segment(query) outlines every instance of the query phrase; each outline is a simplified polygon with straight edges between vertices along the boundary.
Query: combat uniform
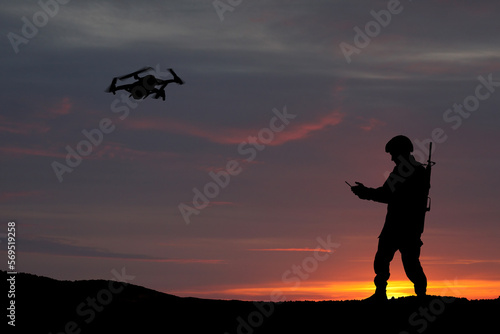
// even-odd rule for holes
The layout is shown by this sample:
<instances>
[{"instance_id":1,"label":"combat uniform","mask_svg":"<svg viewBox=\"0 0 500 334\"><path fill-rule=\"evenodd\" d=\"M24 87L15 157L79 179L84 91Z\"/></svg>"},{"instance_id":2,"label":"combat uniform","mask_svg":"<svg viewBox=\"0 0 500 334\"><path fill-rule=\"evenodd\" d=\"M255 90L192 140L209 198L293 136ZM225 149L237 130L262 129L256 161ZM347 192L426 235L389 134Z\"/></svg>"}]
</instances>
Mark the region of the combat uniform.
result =
<instances>
[{"instance_id":1,"label":"combat uniform","mask_svg":"<svg viewBox=\"0 0 500 334\"><path fill-rule=\"evenodd\" d=\"M427 203L427 196L429 185L425 167L416 161L413 156L409 154L409 160L398 163L381 188L366 188L364 196L367 199L387 204L387 213L384 226L379 237L378 249L375 257L374 268L376 276L374 281L377 289L376 294L384 294L390 274L389 267L396 251L400 251L405 272L407 276L414 285L416 294L420 296L426 293L427 280L419 260L420 249L423 244L421 238L424 228L424 221Z\"/></svg>"}]
</instances>

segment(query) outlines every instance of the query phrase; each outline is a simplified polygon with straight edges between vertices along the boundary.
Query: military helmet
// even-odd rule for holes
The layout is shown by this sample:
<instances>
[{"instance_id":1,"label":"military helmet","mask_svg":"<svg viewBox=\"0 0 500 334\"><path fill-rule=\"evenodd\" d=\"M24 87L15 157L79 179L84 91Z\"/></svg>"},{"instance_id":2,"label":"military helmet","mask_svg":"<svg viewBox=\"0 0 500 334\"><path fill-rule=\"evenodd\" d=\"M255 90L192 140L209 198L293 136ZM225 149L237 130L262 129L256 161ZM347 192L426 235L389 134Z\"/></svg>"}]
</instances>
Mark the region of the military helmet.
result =
<instances>
[{"instance_id":1,"label":"military helmet","mask_svg":"<svg viewBox=\"0 0 500 334\"><path fill-rule=\"evenodd\" d=\"M385 148L385 152L390 153L408 153L413 152L414 149L411 141L408 137L401 135L399 135L394 137L386 144Z\"/></svg>"}]
</instances>

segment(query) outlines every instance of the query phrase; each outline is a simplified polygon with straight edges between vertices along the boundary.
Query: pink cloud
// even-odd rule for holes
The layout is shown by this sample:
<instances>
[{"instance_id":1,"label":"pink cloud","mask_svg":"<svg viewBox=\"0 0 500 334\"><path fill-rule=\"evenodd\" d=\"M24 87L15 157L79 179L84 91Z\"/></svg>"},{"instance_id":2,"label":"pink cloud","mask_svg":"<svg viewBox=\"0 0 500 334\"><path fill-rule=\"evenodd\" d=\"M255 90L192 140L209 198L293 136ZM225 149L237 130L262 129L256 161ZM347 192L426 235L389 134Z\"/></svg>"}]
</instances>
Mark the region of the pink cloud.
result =
<instances>
[{"instance_id":1,"label":"pink cloud","mask_svg":"<svg viewBox=\"0 0 500 334\"><path fill-rule=\"evenodd\" d=\"M299 124L295 126L291 125L289 130L288 127L284 132L277 134L275 139L269 145L273 146L283 144L289 141L298 140L304 139L308 137L311 133L322 130L328 127L337 125L342 122L344 115L343 113L335 109L334 111L326 115L315 121L310 122L302 124Z\"/></svg>"},{"instance_id":2,"label":"pink cloud","mask_svg":"<svg viewBox=\"0 0 500 334\"><path fill-rule=\"evenodd\" d=\"M1 152L7 155L19 156L23 156L27 155L32 156L41 156L48 157L65 158L66 155L64 154L53 152L45 149L33 148L10 147L0 147L0 152Z\"/></svg>"},{"instance_id":3,"label":"pink cloud","mask_svg":"<svg viewBox=\"0 0 500 334\"><path fill-rule=\"evenodd\" d=\"M386 123L380 120L373 118L365 119L367 118L361 117L356 117L364 123L359 127L363 130L368 131L374 130L372 129L382 126L384 126Z\"/></svg>"},{"instance_id":4,"label":"pink cloud","mask_svg":"<svg viewBox=\"0 0 500 334\"><path fill-rule=\"evenodd\" d=\"M280 248L260 249L249 249L247 250L254 251L269 251L288 252L322 252L331 253L334 251L322 249L318 247L314 249L310 248Z\"/></svg>"},{"instance_id":5,"label":"pink cloud","mask_svg":"<svg viewBox=\"0 0 500 334\"><path fill-rule=\"evenodd\" d=\"M11 199L24 198L38 195L42 193L41 191L23 191L19 192L9 192L0 194L0 202L11 200Z\"/></svg>"},{"instance_id":6,"label":"pink cloud","mask_svg":"<svg viewBox=\"0 0 500 334\"><path fill-rule=\"evenodd\" d=\"M89 156L89 158L100 159L110 158L113 159L132 160L150 158L158 158L173 157L177 155L169 152L159 152L143 151L132 149L127 147L123 144L119 143L110 142L102 145L99 149L94 155Z\"/></svg>"},{"instance_id":7,"label":"pink cloud","mask_svg":"<svg viewBox=\"0 0 500 334\"><path fill-rule=\"evenodd\" d=\"M73 104L70 99L71 98L65 97L57 104L57 105L49 109L49 113L53 116L59 116L69 114L72 108Z\"/></svg>"},{"instance_id":8,"label":"pink cloud","mask_svg":"<svg viewBox=\"0 0 500 334\"><path fill-rule=\"evenodd\" d=\"M236 206L237 204L233 203L235 202L221 201L211 201L208 206Z\"/></svg>"},{"instance_id":9,"label":"pink cloud","mask_svg":"<svg viewBox=\"0 0 500 334\"><path fill-rule=\"evenodd\" d=\"M186 264L192 263L207 264L225 264L226 262L225 260L215 259L150 259L130 258L126 258L126 260L140 261L147 262L171 263Z\"/></svg>"},{"instance_id":10,"label":"pink cloud","mask_svg":"<svg viewBox=\"0 0 500 334\"><path fill-rule=\"evenodd\" d=\"M25 123L6 121L5 118L0 116L0 120L2 123L0 126L0 131L5 132L9 132L9 133L25 135L30 134L42 134L48 132L51 128L43 124L35 123Z\"/></svg>"},{"instance_id":11,"label":"pink cloud","mask_svg":"<svg viewBox=\"0 0 500 334\"><path fill-rule=\"evenodd\" d=\"M132 120L127 123L128 129L141 130L157 130L189 135L206 139L213 142L223 144L239 144L248 140L248 136L256 136L260 130L269 126L269 123L260 129L237 129L233 128L225 129L203 128L197 125L191 124L184 122L164 119L160 120L154 119L146 119L142 120ZM275 133L274 139L266 145L274 146L278 146L290 141L304 139L313 133L338 124L342 121L344 114L337 110L335 110L315 120L305 123L300 123L294 124L292 119L289 125L281 132Z\"/></svg>"},{"instance_id":12,"label":"pink cloud","mask_svg":"<svg viewBox=\"0 0 500 334\"><path fill-rule=\"evenodd\" d=\"M73 254L69 255L59 254L62 256L71 256L88 258L103 259L108 259L113 260L118 259L128 261L152 262L163 263L192 264L190 263L207 264L225 264L226 262L225 260L215 259L197 259L193 258L189 259L181 259L177 258L167 259L155 258L143 257L139 256L137 257L121 256L117 255L112 256L108 256L102 255L104 256L96 255L95 256L89 255L77 255Z\"/></svg>"},{"instance_id":13,"label":"pink cloud","mask_svg":"<svg viewBox=\"0 0 500 334\"><path fill-rule=\"evenodd\" d=\"M184 122L168 119L164 119L160 120L156 119L145 119L143 120L132 120L128 122L126 126L131 129L138 130L158 130L181 134L186 134L207 139L214 142L227 144L230 143L237 143L241 142L243 137L248 135L244 129L229 129L225 131L221 131L214 129L202 128L202 127Z\"/></svg>"}]
</instances>

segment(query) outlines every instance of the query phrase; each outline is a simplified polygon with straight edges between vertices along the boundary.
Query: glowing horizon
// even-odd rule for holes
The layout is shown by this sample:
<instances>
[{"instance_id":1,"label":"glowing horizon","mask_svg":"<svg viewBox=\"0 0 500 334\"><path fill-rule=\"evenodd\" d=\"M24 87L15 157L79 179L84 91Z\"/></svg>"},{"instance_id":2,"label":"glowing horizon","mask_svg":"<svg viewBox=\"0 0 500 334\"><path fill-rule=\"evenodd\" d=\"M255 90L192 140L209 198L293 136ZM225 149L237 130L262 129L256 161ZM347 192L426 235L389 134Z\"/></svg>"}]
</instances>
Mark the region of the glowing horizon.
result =
<instances>
[{"instance_id":1,"label":"glowing horizon","mask_svg":"<svg viewBox=\"0 0 500 334\"><path fill-rule=\"evenodd\" d=\"M356 281L352 282L318 282L304 283L298 288L282 286L278 284L270 285L264 285L257 287L231 288L219 290L164 291L168 293L183 297L195 297L215 299L231 299L252 300L275 301L283 299L287 301L300 300L320 301L325 300L359 300L367 298L374 293L375 289L373 282L367 281ZM500 281L477 280L428 281L427 295L473 299L496 299L500 297ZM387 288L387 298L397 298L415 295L412 283L406 280L389 281ZM271 297L278 292L282 292L275 298Z\"/></svg>"}]
</instances>

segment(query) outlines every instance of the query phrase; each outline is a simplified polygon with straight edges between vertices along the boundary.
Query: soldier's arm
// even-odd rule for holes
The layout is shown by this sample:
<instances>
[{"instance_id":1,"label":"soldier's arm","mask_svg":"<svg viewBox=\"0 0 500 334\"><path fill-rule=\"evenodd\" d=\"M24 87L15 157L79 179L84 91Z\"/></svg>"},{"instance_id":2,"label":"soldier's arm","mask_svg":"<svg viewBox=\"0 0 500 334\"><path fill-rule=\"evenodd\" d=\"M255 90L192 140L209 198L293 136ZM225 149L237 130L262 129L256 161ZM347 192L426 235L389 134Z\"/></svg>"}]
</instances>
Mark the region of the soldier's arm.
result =
<instances>
[{"instance_id":1,"label":"soldier's arm","mask_svg":"<svg viewBox=\"0 0 500 334\"><path fill-rule=\"evenodd\" d=\"M357 186L351 187L354 193L362 199L368 200L372 200L378 202L387 204L392 196L392 193L389 181L390 181L390 175L389 177L382 186L377 188L373 188L365 187L363 184L356 182Z\"/></svg>"},{"instance_id":2,"label":"soldier's arm","mask_svg":"<svg viewBox=\"0 0 500 334\"><path fill-rule=\"evenodd\" d=\"M382 187L376 188L369 188L368 187L367 192L369 199L377 202L384 203L388 204L390 197L390 189L384 185Z\"/></svg>"},{"instance_id":3,"label":"soldier's arm","mask_svg":"<svg viewBox=\"0 0 500 334\"><path fill-rule=\"evenodd\" d=\"M396 186L393 181L394 175L396 168L389 176L382 186L377 188L368 188L367 191L368 199L378 202L387 204L392 197Z\"/></svg>"}]
</instances>

